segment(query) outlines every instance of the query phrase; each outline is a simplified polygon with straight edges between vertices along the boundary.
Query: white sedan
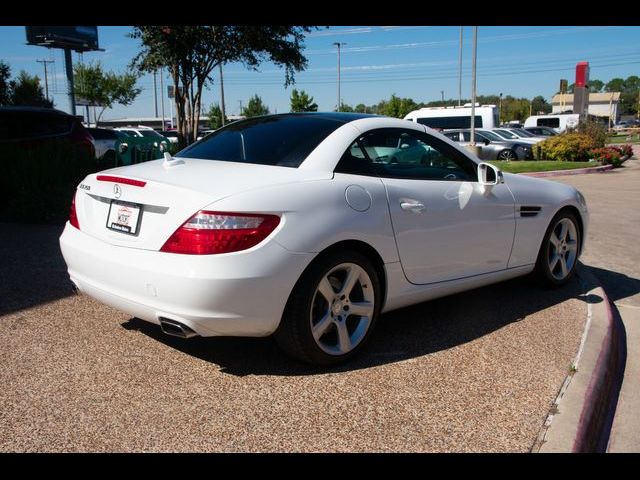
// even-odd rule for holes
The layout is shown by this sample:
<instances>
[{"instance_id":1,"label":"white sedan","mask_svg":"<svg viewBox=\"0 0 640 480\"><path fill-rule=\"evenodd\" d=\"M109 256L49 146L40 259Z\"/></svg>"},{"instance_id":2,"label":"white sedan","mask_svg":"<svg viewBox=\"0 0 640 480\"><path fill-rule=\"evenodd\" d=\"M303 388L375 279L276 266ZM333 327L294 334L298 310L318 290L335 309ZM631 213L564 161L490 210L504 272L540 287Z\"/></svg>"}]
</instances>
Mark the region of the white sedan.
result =
<instances>
[{"instance_id":1,"label":"white sedan","mask_svg":"<svg viewBox=\"0 0 640 480\"><path fill-rule=\"evenodd\" d=\"M533 272L550 285L563 285L573 276L586 233L588 214L583 195L568 185L501 172L428 127L404 120L350 113L310 113L264 116L230 124L184 150L175 157L100 172L86 177L78 187L60 243L70 276L78 290L131 315L159 325L165 333L186 338L194 336L271 336L287 353L309 363L328 365L348 360L366 344L381 313Z\"/></svg>"}]
</instances>

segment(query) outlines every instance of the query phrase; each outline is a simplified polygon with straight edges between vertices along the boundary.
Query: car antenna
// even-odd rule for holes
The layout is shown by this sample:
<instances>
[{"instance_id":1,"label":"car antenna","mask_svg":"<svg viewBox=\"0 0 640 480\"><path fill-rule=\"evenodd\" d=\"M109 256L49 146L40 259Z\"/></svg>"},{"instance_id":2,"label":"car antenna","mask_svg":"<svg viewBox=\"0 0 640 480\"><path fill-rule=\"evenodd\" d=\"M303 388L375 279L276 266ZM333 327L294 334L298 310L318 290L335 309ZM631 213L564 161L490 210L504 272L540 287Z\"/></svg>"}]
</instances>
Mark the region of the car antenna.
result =
<instances>
[{"instance_id":1,"label":"car antenna","mask_svg":"<svg viewBox=\"0 0 640 480\"><path fill-rule=\"evenodd\" d=\"M179 165L185 164L184 160L179 158L173 158L169 152L165 151L164 154L164 158L163 167L168 168L170 168Z\"/></svg>"}]
</instances>

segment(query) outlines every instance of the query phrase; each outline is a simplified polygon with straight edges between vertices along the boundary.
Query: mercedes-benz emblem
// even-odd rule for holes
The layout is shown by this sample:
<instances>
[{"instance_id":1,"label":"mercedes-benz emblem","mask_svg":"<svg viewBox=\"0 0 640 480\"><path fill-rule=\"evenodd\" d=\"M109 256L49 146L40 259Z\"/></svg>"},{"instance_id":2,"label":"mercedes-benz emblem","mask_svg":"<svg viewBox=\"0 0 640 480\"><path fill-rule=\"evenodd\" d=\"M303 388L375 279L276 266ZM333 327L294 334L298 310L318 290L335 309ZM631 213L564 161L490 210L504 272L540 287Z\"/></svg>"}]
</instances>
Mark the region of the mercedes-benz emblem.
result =
<instances>
[{"instance_id":1,"label":"mercedes-benz emblem","mask_svg":"<svg viewBox=\"0 0 640 480\"><path fill-rule=\"evenodd\" d=\"M114 194L116 199L120 198L121 194L122 193L121 188L119 184L115 184L114 187Z\"/></svg>"}]
</instances>

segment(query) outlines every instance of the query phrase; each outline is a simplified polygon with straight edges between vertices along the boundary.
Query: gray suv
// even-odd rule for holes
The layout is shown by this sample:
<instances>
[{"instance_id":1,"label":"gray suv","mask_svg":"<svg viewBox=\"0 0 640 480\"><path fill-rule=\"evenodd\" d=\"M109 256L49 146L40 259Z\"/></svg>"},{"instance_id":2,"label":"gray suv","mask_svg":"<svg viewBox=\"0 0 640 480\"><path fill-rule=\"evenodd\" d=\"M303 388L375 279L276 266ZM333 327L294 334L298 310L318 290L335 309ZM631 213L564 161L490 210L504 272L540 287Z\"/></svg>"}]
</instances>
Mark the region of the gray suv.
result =
<instances>
[{"instance_id":1,"label":"gray suv","mask_svg":"<svg viewBox=\"0 0 640 480\"><path fill-rule=\"evenodd\" d=\"M533 156L530 144L510 140L506 140L489 131L475 131L475 144L480 147L479 159L484 160L525 160L532 159ZM464 145L470 144L470 129L462 129L460 130L448 130L441 133L450 139Z\"/></svg>"}]
</instances>

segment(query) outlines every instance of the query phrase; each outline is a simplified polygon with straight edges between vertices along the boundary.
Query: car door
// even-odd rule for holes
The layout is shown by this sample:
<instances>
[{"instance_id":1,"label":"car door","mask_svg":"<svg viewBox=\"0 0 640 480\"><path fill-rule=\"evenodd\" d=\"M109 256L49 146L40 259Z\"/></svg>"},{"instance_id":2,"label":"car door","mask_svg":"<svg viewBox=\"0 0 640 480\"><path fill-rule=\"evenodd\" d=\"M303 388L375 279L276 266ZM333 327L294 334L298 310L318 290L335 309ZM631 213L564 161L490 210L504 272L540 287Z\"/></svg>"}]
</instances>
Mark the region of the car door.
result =
<instances>
[{"instance_id":1,"label":"car door","mask_svg":"<svg viewBox=\"0 0 640 480\"><path fill-rule=\"evenodd\" d=\"M385 158L394 157L387 150L389 145L420 144L422 149L419 164L413 161L392 163L384 159L372 160L373 168L385 186L393 228L401 264L407 279L414 284L427 284L452 280L503 270L507 268L515 231L514 199L506 184L498 184L487 189L481 188L477 181L477 163L443 140L427 133L409 129L388 128L374 130L361 136L358 140L366 155L384 148Z\"/></svg>"}]
</instances>

